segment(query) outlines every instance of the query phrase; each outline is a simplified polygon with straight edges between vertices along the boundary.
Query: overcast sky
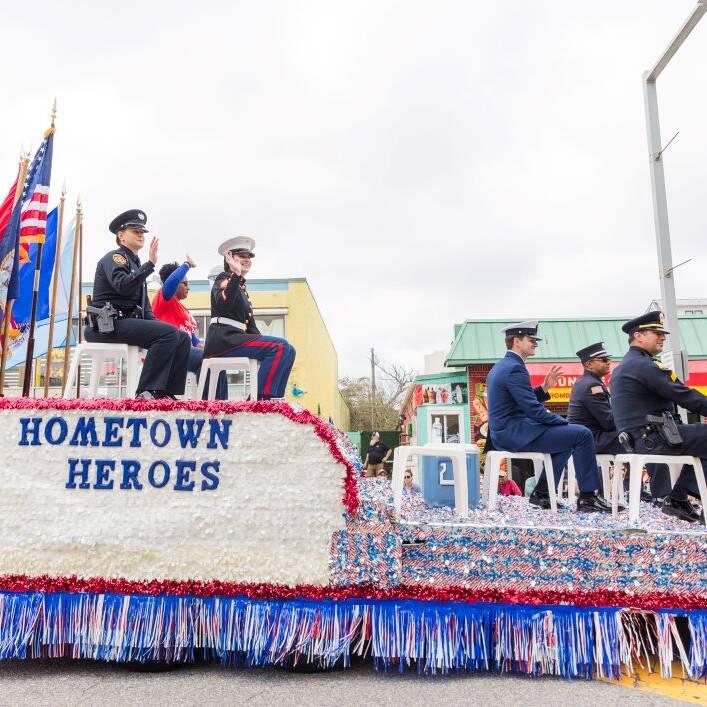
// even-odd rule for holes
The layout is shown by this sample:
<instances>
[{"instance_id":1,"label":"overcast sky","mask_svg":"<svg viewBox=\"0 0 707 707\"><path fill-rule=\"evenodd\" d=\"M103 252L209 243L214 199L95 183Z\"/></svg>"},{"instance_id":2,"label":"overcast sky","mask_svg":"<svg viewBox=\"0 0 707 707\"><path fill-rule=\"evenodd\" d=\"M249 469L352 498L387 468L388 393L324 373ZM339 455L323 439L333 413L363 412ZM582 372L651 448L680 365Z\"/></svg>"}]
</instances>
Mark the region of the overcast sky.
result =
<instances>
[{"instance_id":1,"label":"overcast sky","mask_svg":"<svg viewBox=\"0 0 707 707\"><path fill-rule=\"evenodd\" d=\"M384 357L421 370L423 353L450 345L453 324L467 318L639 314L659 291L648 173L641 76L663 50L694 5L694 0L638 0L461 2L294 0L281 1L68 3L35 1L30 9L17 2L3 9L0 49L3 100L0 115L0 188L4 195L14 176L20 146L37 148L55 95L59 102L51 200L56 201L64 179L72 204L80 191L85 211L84 279L91 279L96 259L113 245L106 225L122 209L143 208L152 232L160 236L162 262L191 254L200 265L192 277L201 279L218 260L215 248L227 237L246 233L258 240L252 277L307 277L339 353L341 374L365 374L371 345ZM679 129L680 135L665 154L674 261L694 259L676 272L677 297L705 297L707 154L707 20L703 20L658 82L664 143Z\"/></svg>"}]
</instances>

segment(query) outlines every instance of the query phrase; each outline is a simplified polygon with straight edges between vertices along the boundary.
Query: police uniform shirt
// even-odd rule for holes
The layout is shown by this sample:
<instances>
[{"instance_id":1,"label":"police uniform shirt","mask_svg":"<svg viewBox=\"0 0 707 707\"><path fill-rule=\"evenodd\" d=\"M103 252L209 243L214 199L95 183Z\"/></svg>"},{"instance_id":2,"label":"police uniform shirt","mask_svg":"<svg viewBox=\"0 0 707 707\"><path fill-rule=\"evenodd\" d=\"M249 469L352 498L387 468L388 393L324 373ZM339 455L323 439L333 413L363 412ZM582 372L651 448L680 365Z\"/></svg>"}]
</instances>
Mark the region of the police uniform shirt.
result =
<instances>
[{"instance_id":1,"label":"police uniform shirt","mask_svg":"<svg viewBox=\"0 0 707 707\"><path fill-rule=\"evenodd\" d=\"M621 431L634 431L644 427L647 414L660 414L665 411L674 412L676 404L692 412L702 415L707 415L707 397L682 383L673 371L655 361L649 353L640 347L632 346L612 375L612 407L617 428Z\"/></svg>"},{"instance_id":2,"label":"police uniform shirt","mask_svg":"<svg viewBox=\"0 0 707 707\"><path fill-rule=\"evenodd\" d=\"M595 435L602 432L610 432L616 430L609 393L601 378L586 370L581 377L574 384L570 398L567 418L570 423L583 425L590 429Z\"/></svg>"},{"instance_id":3,"label":"police uniform shirt","mask_svg":"<svg viewBox=\"0 0 707 707\"><path fill-rule=\"evenodd\" d=\"M378 442L369 446L367 454L369 464L377 464L382 462L385 455L389 450L389 447L379 440Z\"/></svg>"},{"instance_id":4,"label":"police uniform shirt","mask_svg":"<svg viewBox=\"0 0 707 707\"><path fill-rule=\"evenodd\" d=\"M256 339L260 334L256 324L251 303L247 292L245 278L233 273L222 272L214 282L211 293L211 317L223 317L237 321L245 325L245 331L228 324L211 324L207 332L204 350L205 357L213 357L242 344L246 341Z\"/></svg>"},{"instance_id":5,"label":"police uniform shirt","mask_svg":"<svg viewBox=\"0 0 707 707\"><path fill-rule=\"evenodd\" d=\"M132 311L136 306L143 307L145 319L155 319L147 296L146 285L146 278L154 272L155 266L151 261L141 264L139 257L123 245L116 249L111 251L101 258L97 265L93 289L92 302L96 307L110 302L118 309L128 312Z\"/></svg>"}]
</instances>

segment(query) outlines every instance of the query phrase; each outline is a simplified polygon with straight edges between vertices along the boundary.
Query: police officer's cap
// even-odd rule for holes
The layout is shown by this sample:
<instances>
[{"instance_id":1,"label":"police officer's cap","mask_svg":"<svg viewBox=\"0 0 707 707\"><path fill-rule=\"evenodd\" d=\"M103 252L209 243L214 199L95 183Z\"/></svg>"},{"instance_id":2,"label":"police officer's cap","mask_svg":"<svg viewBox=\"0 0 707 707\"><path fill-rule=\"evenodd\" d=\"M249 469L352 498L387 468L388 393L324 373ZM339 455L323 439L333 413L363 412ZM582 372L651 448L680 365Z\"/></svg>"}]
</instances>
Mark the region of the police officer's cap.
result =
<instances>
[{"instance_id":1,"label":"police officer's cap","mask_svg":"<svg viewBox=\"0 0 707 707\"><path fill-rule=\"evenodd\" d=\"M129 228L142 230L144 232L148 232L146 226L147 218L144 211L137 209L131 209L120 214L113 219L109 225L109 229L112 233L117 234L121 230Z\"/></svg>"},{"instance_id":2,"label":"police officer's cap","mask_svg":"<svg viewBox=\"0 0 707 707\"><path fill-rule=\"evenodd\" d=\"M228 239L221 244L218 249L218 253L223 256L227 252L231 251L232 252L248 254L252 257L256 257L253 251L255 246L255 240L248 236L239 236Z\"/></svg>"},{"instance_id":3,"label":"police officer's cap","mask_svg":"<svg viewBox=\"0 0 707 707\"><path fill-rule=\"evenodd\" d=\"M537 341L541 341L541 338L537 337L537 333L539 325L539 321L525 321L510 325L502 329L502 331L506 337L513 336L528 336Z\"/></svg>"},{"instance_id":4,"label":"police officer's cap","mask_svg":"<svg viewBox=\"0 0 707 707\"><path fill-rule=\"evenodd\" d=\"M576 354L583 364L592 359L601 358L608 358L609 354L605 348L604 342L598 342L588 346L577 351Z\"/></svg>"},{"instance_id":5,"label":"police officer's cap","mask_svg":"<svg viewBox=\"0 0 707 707\"><path fill-rule=\"evenodd\" d=\"M670 334L664 327L665 318L663 312L656 310L646 313L627 322L622 327L622 331L629 335L635 332L647 330L654 331L659 333Z\"/></svg>"}]
</instances>

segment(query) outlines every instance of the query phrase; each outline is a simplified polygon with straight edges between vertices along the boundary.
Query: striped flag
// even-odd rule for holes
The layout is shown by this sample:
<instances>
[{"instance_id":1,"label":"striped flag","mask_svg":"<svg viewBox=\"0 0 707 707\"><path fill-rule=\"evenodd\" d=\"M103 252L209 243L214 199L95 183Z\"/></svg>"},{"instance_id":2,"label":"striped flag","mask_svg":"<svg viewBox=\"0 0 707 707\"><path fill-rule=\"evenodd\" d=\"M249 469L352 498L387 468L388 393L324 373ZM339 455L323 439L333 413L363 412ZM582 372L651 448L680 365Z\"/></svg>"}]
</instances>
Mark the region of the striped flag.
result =
<instances>
[{"instance_id":1,"label":"striped flag","mask_svg":"<svg viewBox=\"0 0 707 707\"><path fill-rule=\"evenodd\" d=\"M7 299L17 299L19 287L19 270L22 264L29 262L28 248L31 243L43 243L45 239L48 198L51 174L53 146L53 128L50 127L28 170L21 197L13 210L11 217L0 242L0 307L4 309Z\"/></svg>"}]
</instances>

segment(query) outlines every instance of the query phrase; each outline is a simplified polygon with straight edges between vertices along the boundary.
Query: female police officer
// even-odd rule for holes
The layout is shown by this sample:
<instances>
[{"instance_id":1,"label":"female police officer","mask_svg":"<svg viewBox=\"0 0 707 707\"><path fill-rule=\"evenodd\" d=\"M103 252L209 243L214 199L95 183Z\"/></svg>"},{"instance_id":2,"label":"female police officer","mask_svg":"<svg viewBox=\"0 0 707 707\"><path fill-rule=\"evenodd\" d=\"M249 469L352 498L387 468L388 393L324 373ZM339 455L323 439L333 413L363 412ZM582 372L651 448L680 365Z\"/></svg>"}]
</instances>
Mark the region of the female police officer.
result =
<instances>
[{"instance_id":1,"label":"female police officer","mask_svg":"<svg viewBox=\"0 0 707 707\"><path fill-rule=\"evenodd\" d=\"M246 288L245 276L250 269L255 241L251 237L242 236L226 240L219 248L219 254L224 255L224 271L217 276L212 289L211 304L212 319L206 336L204 357L239 357L256 358L261 362L258 375L258 399L284 398L288 378L295 359L295 349L283 338L261 335L256 325L252 308Z\"/></svg>"},{"instance_id":2,"label":"female police officer","mask_svg":"<svg viewBox=\"0 0 707 707\"><path fill-rule=\"evenodd\" d=\"M146 214L140 210L129 210L116 217L109 225L109 230L116 235L117 247L98 261L94 280L92 308L100 309L112 304L114 328L110 333L100 333L94 317L84 331L88 342L121 343L147 348L147 352L137 390L137 397L148 398L173 397L184 392L191 341L186 333L156 319L152 313L146 290L146 279L154 270L157 259L158 239L153 237L150 245L148 262L141 264L137 254L144 244L146 229Z\"/></svg>"}]
</instances>

